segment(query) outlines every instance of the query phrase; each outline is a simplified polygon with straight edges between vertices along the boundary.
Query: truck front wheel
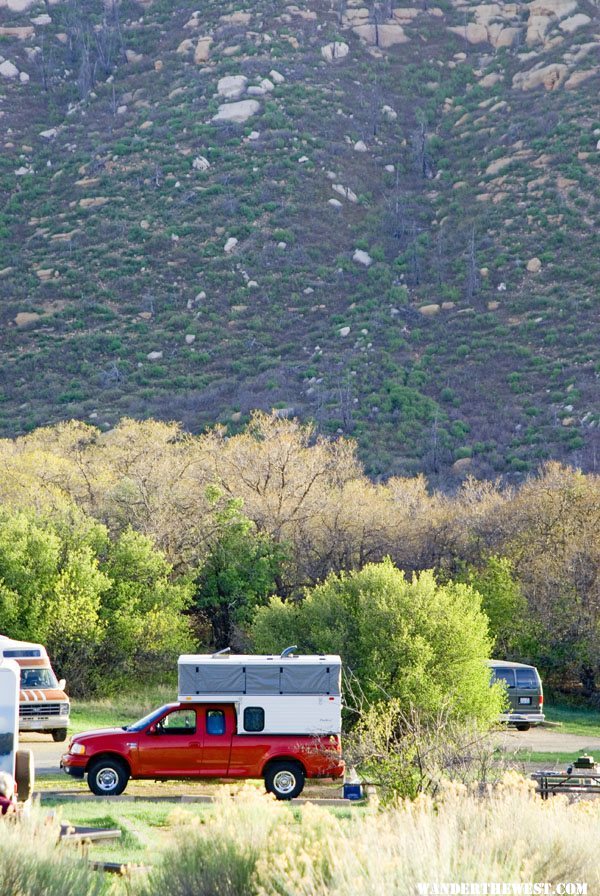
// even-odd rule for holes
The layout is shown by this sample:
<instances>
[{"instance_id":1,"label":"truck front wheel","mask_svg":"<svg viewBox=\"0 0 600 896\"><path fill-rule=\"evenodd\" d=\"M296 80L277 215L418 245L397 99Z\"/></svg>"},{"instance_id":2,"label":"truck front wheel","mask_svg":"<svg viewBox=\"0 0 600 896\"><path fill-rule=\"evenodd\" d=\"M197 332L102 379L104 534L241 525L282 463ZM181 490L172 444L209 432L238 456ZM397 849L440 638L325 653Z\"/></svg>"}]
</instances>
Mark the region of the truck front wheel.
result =
<instances>
[{"instance_id":1,"label":"truck front wheel","mask_svg":"<svg viewBox=\"0 0 600 896\"><path fill-rule=\"evenodd\" d=\"M129 777L129 773L123 763L118 760L111 757L101 758L93 762L88 771L88 785L93 794L100 796L116 796L121 794L125 790Z\"/></svg>"},{"instance_id":2,"label":"truck front wheel","mask_svg":"<svg viewBox=\"0 0 600 896\"><path fill-rule=\"evenodd\" d=\"M302 791L304 787L305 775L300 765L294 762L281 761L272 763L265 773L265 784L267 791L274 794L278 800L290 800L298 796Z\"/></svg>"},{"instance_id":3,"label":"truck front wheel","mask_svg":"<svg viewBox=\"0 0 600 896\"><path fill-rule=\"evenodd\" d=\"M61 728L59 729L55 729L51 731L52 737L54 742L64 742L67 738L67 728Z\"/></svg>"}]
</instances>

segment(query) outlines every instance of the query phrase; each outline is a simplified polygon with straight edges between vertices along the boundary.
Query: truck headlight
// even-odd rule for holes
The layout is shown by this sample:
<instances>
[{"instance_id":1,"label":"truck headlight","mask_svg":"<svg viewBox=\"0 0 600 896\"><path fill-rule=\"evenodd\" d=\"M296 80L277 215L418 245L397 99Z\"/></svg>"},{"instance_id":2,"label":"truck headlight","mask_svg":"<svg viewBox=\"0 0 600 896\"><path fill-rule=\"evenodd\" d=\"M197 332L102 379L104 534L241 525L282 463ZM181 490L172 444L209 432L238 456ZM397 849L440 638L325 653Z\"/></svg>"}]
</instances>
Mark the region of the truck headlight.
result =
<instances>
[{"instance_id":1,"label":"truck headlight","mask_svg":"<svg viewBox=\"0 0 600 896\"><path fill-rule=\"evenodd\" d=\"M61 703L60 706L60 715L63 716L68 716L69 714L69 704L67 703Z\"/></svg>"},{"instance_id":2,"label":"truck headlight","mask_svg":"<svg viewBox=\"0 0 600 896\"><path fill-rule=\"evenodd\" d=\"M70 748L70 752L75 755L84 755L86 751L85 745L80 743L73 743Z\"/></svg>"}]
</instances>

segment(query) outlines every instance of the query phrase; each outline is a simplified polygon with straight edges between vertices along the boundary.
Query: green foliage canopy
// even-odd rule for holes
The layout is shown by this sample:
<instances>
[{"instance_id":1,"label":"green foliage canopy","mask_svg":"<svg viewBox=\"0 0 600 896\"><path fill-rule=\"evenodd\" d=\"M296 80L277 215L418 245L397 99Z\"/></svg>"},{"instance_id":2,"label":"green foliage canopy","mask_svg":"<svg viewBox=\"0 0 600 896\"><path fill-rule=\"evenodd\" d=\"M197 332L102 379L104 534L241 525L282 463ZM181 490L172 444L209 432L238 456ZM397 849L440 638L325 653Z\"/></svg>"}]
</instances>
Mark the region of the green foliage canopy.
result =
<instances>
[{"instance_id":1,"label":"green foliage canopy","mask_svg":"<svg viewBox=\"0 0 600 896\"><path fill-rule=\"evenodd\" d=\"M154 546L150 538L127 528L112 542L104 526L81 519L68 528L64 516L57 520L27 511L13 511L3 507L0 511L0 631L11 637L45 643L58 672L66 677L73 695L90 693L102 683L103 688L137 680L171 667L178 652L190 645L189 623L183 612L189 603L190 585L186 580L172 581L172 567Z\"/></svg>"},{"instance_id":2,"label":"green foliage canopy","mask_svg":"<svg viewBox=\"0 0 600 896\"><path fill-rule=\"evenodd\" d=\"M439 584L430 570L408 578L387 559L382 562L369 564L358 572L333 574L307 594L301 603L284 602L273 597L268 606L258 609L252 632L257 651L279 651L288 644L297 643L305 651L339 653L344 659L346 667L356 678L368 702L374 703L396 697L405 708L414 707L429 717L443 709L453 718L473 718L484 722L493 720L500 710L502 698L499 692L489 687L489 673L485 665L491 649L487 620L477 592L467 584Z\"/></svg>"}]
</instances>

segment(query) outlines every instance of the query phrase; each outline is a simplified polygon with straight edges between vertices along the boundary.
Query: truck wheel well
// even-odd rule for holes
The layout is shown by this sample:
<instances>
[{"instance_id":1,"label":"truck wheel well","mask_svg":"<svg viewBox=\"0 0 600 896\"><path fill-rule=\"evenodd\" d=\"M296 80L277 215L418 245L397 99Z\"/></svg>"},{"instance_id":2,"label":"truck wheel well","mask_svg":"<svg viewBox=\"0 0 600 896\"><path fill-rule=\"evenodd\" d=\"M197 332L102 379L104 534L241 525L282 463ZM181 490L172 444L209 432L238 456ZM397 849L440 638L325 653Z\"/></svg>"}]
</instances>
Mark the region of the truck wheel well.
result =
<instances>
[{"instance_id":1,"label":"truck wheel well","mask_svg":"<svg viewBox=\"0 0 600 896\"><path fill-rule=\"evenodd\" d=\"M294 756L284 755L278 755L270 758L265 764L262 769L262 777L266 774L271 766L276 763L284 762L297 765L305 777L306 775L306 769L302 762Z\"/></svg>"},{"instance_id":2,"label":"truck wheel well","mask_svg":"<svg viewBox=\"0 0 600 896\"><path fill-rule=\"evenodd\" d=\"M131 768L129 763L122 755L109 751L99 753L91 756L85 768L85 773L89 772L91 766L99 761L102 761L108 759L118 762L123 765L128 775L131 776Z\"/></svg>"}]
</instances>

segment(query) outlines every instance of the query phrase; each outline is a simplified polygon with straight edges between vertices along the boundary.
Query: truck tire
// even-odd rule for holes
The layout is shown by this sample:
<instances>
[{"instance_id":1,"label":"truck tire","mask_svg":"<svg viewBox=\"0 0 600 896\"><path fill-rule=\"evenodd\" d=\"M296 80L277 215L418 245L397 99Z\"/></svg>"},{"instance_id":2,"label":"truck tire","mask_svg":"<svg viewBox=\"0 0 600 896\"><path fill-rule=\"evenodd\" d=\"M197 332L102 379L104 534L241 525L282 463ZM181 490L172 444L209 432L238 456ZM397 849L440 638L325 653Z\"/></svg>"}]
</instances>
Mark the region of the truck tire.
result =
<instances>
[{"instance_id":1,"label":"truck tire","mask_svg":"<svg viewBox=\"0 0 600 896\"><path fill-rule=\"evenodd\" d=\"M51 731L53 742L64 742L67 738L67 728L61 728L59 729L55 729Z\"/></svg>"},{"instance_id":2,"label":"truck tire","mask_svg":"<svg viewBox=\"0 0 600 896\"><path fill-rule=\"evenodd\" d=\"M17 791L17 798L19 802L24 802L29 799L33 791L35 780L35 768L32 750L18 750L15 755L15 780Z\"/></svg>"},{"instance_id":3,"label":"truck tire","mask_svg":"<svg viewBox=\"0 0 600 896\"><path fill-rule=\"evenodd\" d=\"M112 756L95 760L88 769L88 785L93 794L100 796L116 796L121 794L126 788L130 776L125 764Z\"/></svg>"},{"instance_id":4,"label":"truck tire","mask_svg":"<svg viewBox=\"0 0 600 896\"><path fill-rule=\"evenodd\" d=\"M519 731L526 731L530 730L531 725L528 723L518 723L520 724L516 724L516 729Z\"/></svg>"},{"instance_id":5,"label":"truck tire","mask_svg":"<svg viewBox=\"0 0 600 896\"><path fill-rule=\"evenodd\" d=\"M278 800L290 800L298 796L302 791L304 787L305 776L303 770L299 764L292 761L279 761L271 764L265 773L264 779L267 791L274 794Z\"/></svg>"}]
</instances>

